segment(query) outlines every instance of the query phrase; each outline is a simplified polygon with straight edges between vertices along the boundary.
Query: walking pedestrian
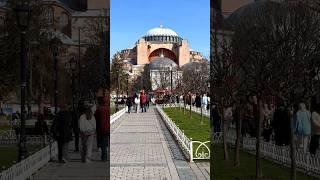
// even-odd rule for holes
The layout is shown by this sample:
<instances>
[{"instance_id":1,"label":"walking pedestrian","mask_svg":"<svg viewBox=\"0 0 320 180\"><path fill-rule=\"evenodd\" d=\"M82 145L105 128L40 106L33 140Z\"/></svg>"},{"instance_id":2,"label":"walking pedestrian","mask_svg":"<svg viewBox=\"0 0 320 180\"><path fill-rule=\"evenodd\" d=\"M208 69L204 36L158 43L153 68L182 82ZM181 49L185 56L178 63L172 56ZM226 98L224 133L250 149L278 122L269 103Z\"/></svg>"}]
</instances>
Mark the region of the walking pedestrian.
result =
<instances>
[{"instance_id":1,"label":"walking pedestrian","mask_svg":"<svg viewBox=\"0 0 320 180\"><path fill-rule=\"evenodd\" d=\"M128 97L126 101L126 104L128 108L128 113L130 113L132 104L132 97Z\"/></svg>"},{"instance_id":2,"label":"walking pedestrian","mask_svg":"<svg viewBox=\"0 0 320 180\"><path fill-rule=\"evenodd\" d=\"M96 123L95 118L90 107L87 107L85 113L86 114L81 115L79 121L80 132L82 145L81 152L81 158L82 162L86 163L91 161L92 151L92 147L95 131L96 133Z\"/></svg>"},{"instance_id":3,"label":"walking pedestrian","mask_svg":"<svg viewBox=\"0 0 320 180\"><path fill-rule=\"evenodd\" d=\"M202 107L201 108L206 111L207 109L208 102L208 98L206 94L204 94L201 101L202 105Z\"/></svg>"},{"instance_id":4,"label":"walking pedestrian","mask_svg":"<svg viewBox=\"0 0 320 180\"><path fill-rule=\"evenodd\" d=\"M65 104L60 107L60 110L57 114L53 122L51 129L52 135L53 133L53 137L58 143L58 159L59 163L66 163L68 158L68 146L69 142L72 140L72 114L70 110L66 104Z\"/></svg>"},{"instance_id":5,"label":"walking pedestrian","mask_svg":"<svg viewBox=\"0 0 320 180\"><path fill-rule=\"evenodd\" d=\"M196 96L193 94L191 94L192 102L191 100L192 106L194 106L196 105Z\"/></svg>"},{"instance_id":6,"label":"walking pedestrian","mask_svg":"<svg viewBox=\"0 0 320 180\"><path fill-rule=\"evenodd\" d=\"M146 108L147 98L143 90L141 91L140 100L141 112L144 113L142 112L146 112Z\"/></svg>"},{"instance_id":7,"label":"walking pedestrian","mask_svg":"<svg viewBox=\"0 0 320 180\"><path fill-rule=\"evenodd\" d=\"M98 100L98 105L97 109L95 113L96 124L97 136L97 142L99 145L101 149L101 159L102 161L106 161L107 159L107 150L109 146L110 125L109 117L109 112L108 99L106 98L100 97Z\"/></svg>"},{"instance_id":8,"label":"walking pedestrian","mask_svg":"<svg viewBox=\"0 0 320 180\"><path fill-rule=\"evenodd\" d=\"M135 104L136 113L138 113L138 111L140 107L140 97L141 96L137 95L134 100Z\"/></svg>"},{"instance_id":9,"label":"walking pedestrian","mask_svg":"<svg viewBox=\"0 0 320 180\"><path fill-rule=\"evenodd\" d=\"M278 102L275 109L273 117L272 126L274 132L274 136L275 144L279 146L285 146L289 145L290 141L290 117L288 113L288 111L285 107L283 102Z\"/></svg>"},{"instance_id":10,"label":"walking pedestrian","mask_svg":"<svg viewBox=\"0 0 320 180\"><path fill-rule=\"evenodd\" d=\"M309 150L311 154L316 154L317 149L319 148L320 130L320 104L317 104L315 110L312 114L312 135L310 145L310 150Z\"/></svg>"},{"instance_id":11,"label":"walking pedestrian","mask_svg":"<svg viewBox=\"0 0 320 180\"><path fill-rule=\"evenodd\" d=\"M201 99L200 95L197 94L195 98L195 104L197 108L201 108Z\"/></svg>"},{"instance_id":12,"label":"walking pedestrian","mask_svg":"<svg viewBox=\"0 0 320 180\"><path fill-rule=\"evenodd\" d=\"M305 105L304 103L300 103L299 105L299 109L296 114L295 120L295 132L297 137L298 143L297 141L298 145L297 147L302 148L304 153L306 153L308 146L310 138L311 132L311 113L307 110Z\"/></svg>"},{"instance_id":13,"label":"walking pedestrian","mask_svg":"<svg viewBox=\"0 0 320 180\"><path fill-rule=\"evenodd\" d=\"M271 123L271 119L272 119L271 117L272 113L267 104L264 104L264 113L263 126L263 130L262 134L266 142L269 142L271 137L272 132Z\"/></svg>"}]
</instances>

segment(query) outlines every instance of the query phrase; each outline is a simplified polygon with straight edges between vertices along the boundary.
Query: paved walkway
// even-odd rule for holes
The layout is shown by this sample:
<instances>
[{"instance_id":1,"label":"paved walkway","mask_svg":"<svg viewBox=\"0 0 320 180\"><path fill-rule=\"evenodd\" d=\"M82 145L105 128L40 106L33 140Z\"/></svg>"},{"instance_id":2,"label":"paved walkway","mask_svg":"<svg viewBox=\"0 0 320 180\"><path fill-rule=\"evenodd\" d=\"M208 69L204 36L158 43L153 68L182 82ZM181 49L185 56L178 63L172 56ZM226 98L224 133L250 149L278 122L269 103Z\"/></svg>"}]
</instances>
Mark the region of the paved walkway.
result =
<instances>
[{"instance_id":1,"label":"paved walkway","mask_svg":"<svg viewBox=\"0 0 320 180\"><path fill-rule=\"evenodd\" d=\"M203 164L188 163L182 154L180 149L163 123L155 108L150 108L147 113L127 113L120 118L111 128L111 171L110 169L111 179L128 179L132 180L139 179L190 179L209 179L209 175L206 171L206 168L209 169L209 163Z\"/></svg>"},{"instance_id":2,"label":"paved walkway","mask_svg":"<svg viewBox=\"0 0 320 180\"><path fill-rule=\"evenodd\" d=\"M94 150L92 158L93 158L93 161L89 163L82 163L80 160L80 153L73 152L74 148L74 143L71 141L69 149L69 162L64 164L56 163L57 162L52 162L48 164L37 172L31 179L38 180L109 180L109 163L103 162L100 161L100 152L98 152L96 148L96 144L94 144Z\"/></svg>"},{"instance_id":3,"label":"paved walkway","mask_svg":"<svg viewBox=\"0 0 320 180\"><path fill-rule=\"evenodd\" d=\"M73 142L70 143L69 156L69 162L65 164L61 164L53 162L39 170L31 179L38 180L109 180L109 172L112 179L117 179L136 180L140 179L147 180L159 179L164 180L180 180L209 179L209 162L193 163L189 163L185 158L176 142L158 114L155 108L150 108L147 113L133 113L124 115L111 126L111 169L109 169L109 163L104 163L99 161L100 153L96 151L93 152L93 161L90 163L80 163L80 153L73 153Z\"/></svg>"}]
</instances>

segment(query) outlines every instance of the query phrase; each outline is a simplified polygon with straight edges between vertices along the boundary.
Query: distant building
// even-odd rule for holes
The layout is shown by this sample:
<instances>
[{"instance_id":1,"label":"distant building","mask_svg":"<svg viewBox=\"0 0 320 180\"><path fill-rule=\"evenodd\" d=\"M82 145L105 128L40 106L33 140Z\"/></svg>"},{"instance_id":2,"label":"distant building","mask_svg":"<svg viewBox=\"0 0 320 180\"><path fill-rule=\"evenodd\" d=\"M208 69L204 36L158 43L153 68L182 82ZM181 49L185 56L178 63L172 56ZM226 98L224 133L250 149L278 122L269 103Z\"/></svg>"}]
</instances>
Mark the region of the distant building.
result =
<instances>
[{"instance_id":1,"label":"distant building","mask_svg":"<svg viewBox=\"0 0 320 180\"><path fill-rule=\"evenodd\" d=\"M61 56L60 58L67 61L73 57L79 58L79 44L80 46L80 57L83 55L86 49L86 44L91 43L91 36L97 33L97 28L92 28L93 24L100 28L99 31L104 32L108 31L109 27L109 23L110 9L109 4L107 0L43 0L41 5L42 5L44 10L42 16L43 18L42 31L49 32L61 39L63 44ZM8 10L8 0L0 0L0 26L4 24L5 22L6 11Z\"/></svg>"},{"instance_id":2,"label":"distant building","mask_svg":"<svg viewBox=\"0 0 320 180\"><path fill-rule=\"evenodd\" d=\"M134 47L122 50L120 52L125 59L123 60L126 70L132 72L134 78L140 75L144 70L145 65L149 64L151 81L152 87L154 89L162 87L163 88L168 88L168 84L164 86L162 81L168 80L170 82L169 76L166 76L166 80L161 77L165 74L168 74L170 65L171 67L172 65L174 73L173 81L173 86L176 87L177 83L176 81L178 77L182 76L182 73L179 69L183 66L191 62L198 62L207 61L207 59L199 52L190 48L190 45L188 41L180 36L173 30L162 25L158 27L152 28L145 33L145 35L138 39Z\"/></svg>"},{"instance_id":3,"label":"distant building","mask_svg":"<svg viewBox=\"0 0 320 180\"><path fill-rule=\"evenodd\" d=\"M179 36L175 31L169 28L163 27L161 24L160 27L156 27L151 29L146 32L144 36L139 39L136 43L134 47L122 50L121 49L121 53L126 57L126 62L130 64L133 69L134 73L138 73L142 71L143 66L162 56L172 61L180 67L192 61L201 61L206 59L201 53L190 48L188 41Z\"/></svg>"}]
</instances>

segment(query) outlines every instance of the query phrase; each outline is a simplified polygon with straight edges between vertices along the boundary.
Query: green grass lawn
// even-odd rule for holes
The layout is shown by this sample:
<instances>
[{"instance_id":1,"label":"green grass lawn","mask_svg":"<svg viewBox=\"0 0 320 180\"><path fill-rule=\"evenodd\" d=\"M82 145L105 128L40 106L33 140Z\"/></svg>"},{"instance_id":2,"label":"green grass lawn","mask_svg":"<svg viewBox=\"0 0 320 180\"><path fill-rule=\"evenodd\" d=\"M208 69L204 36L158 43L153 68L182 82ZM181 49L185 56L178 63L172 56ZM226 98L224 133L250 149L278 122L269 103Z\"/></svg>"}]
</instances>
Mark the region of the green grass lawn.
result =
<instances>
[{"instance_id":1,"label":"green grass lawn","mask_svg":"<svg viewBox=\"0 0 320 180\"><path fill-rule=\"evenodd\" d=\"M0 125L0 130L10 130L11 128L11 126L9 125Z\"/></svg>"},{"instance_id":2,"label":"green grass lawn","mask_svg":"<svg viewBox=\"0 0 320 180\"><path fill-rule=\"evenodd\" d=\"M18 149L17 145L13 144L15 145L1 145L0 148L0 172L11 167L16 161L17 163L18 155ZM32 154L33 154L41 149L41 145L28 145L28 152Z\"/></svg>"},{"instance_id":3,"label":"green grass lawn","mask_svg":"<svg viewBox=\"0 0 320 180\"><path fill-rule=\"evenodd\" d=\"M202 141L202 142L211 140L210 139L210 129L209 118L208 118L204 116L203 119L203 124L201 124L201 115L196 113L192 112L192 118L190 118L190 112L186 110L184 115L183 108L179 109L180 108L163 108L164 112L173 120L176 125L178 125L181 130L184 130L184 132L188 138L192 138L193 141Z\"/></svg>"},{"instance_id":4,"label":"green grass lawn","mask_svg":"<svg viewBox=\"0 0 320 180\"><path fill-rule=\"evenodd\" d=\"M240 167L234 167L233 163L234 153L234 149L229 148L229 153L230 161L224 161L223 149L221 144L218 144L213 147L213 162L210 163L213 167L214 171L212 172L215 179L224 180L228 180L237 179L242 180L247 179L245 180L252 179L255 175L255 156L245 152L240 153ZM279 165L267 160L262 160L262 172L265 178L269 180L286 180L290 179L290 169L286 167ZM317 178L310 177L298 172L297 173L297 180L316 180Z\"/></svg>"},{"instance_id":5,"label":"green grass lawn","mask_svg":"<svg viewBox=\"0 0 320 180\"><path fill-rule=\"evenodd\" d=\"M116 113L115 107L110 107L110 115L114 115L112 114Z\"/></svg>"},{"instance_id":6,"label":"green grass lawn","mask_svg":"<svg viewBox=\"0 0 320 180\"><path fill-rule=\"evenodd\" d=\"M116 113L116 110L114 104L110 106L110 116ZM123 105L119 105L119 110L123 109L125 106Z\"/></svg>"}]
</instances>

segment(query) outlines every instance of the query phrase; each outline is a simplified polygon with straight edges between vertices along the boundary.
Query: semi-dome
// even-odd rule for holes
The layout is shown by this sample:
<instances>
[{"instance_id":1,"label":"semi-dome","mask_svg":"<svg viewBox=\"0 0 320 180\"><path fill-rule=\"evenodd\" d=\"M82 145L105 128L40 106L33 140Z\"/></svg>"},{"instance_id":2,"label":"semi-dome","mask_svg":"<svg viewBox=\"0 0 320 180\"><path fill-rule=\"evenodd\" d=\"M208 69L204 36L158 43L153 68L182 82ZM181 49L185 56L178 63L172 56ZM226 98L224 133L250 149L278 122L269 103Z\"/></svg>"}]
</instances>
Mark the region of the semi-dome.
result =
<instances>
[{"instance_id":1,"label":"semi-dome","mask_svg":"<svg viewBox=\"0 0 320 180\"><path fill-rule=\"evenodd\" d=\"M158 58L154 58L150 63L149 66L150 70L165 70L171 67L174 69L176 69L178 66L174 61L168 58L164 57L156 57Z\"/></svg>"},{"instance_id":2,"label":"semi-dome","mask_svg":"<svg viewBox=\"0 0 320 180\"><path fill-rule=\"evenodd\" d=\"M166 28L161 25L159 26L161 27L156 27L151 29L147 31L143 37L146 41L151 41L166 42L170 42L174 43L181 42L182 40L182 38L173 30L169 28Z\"/></svg>"}]
</instances>

